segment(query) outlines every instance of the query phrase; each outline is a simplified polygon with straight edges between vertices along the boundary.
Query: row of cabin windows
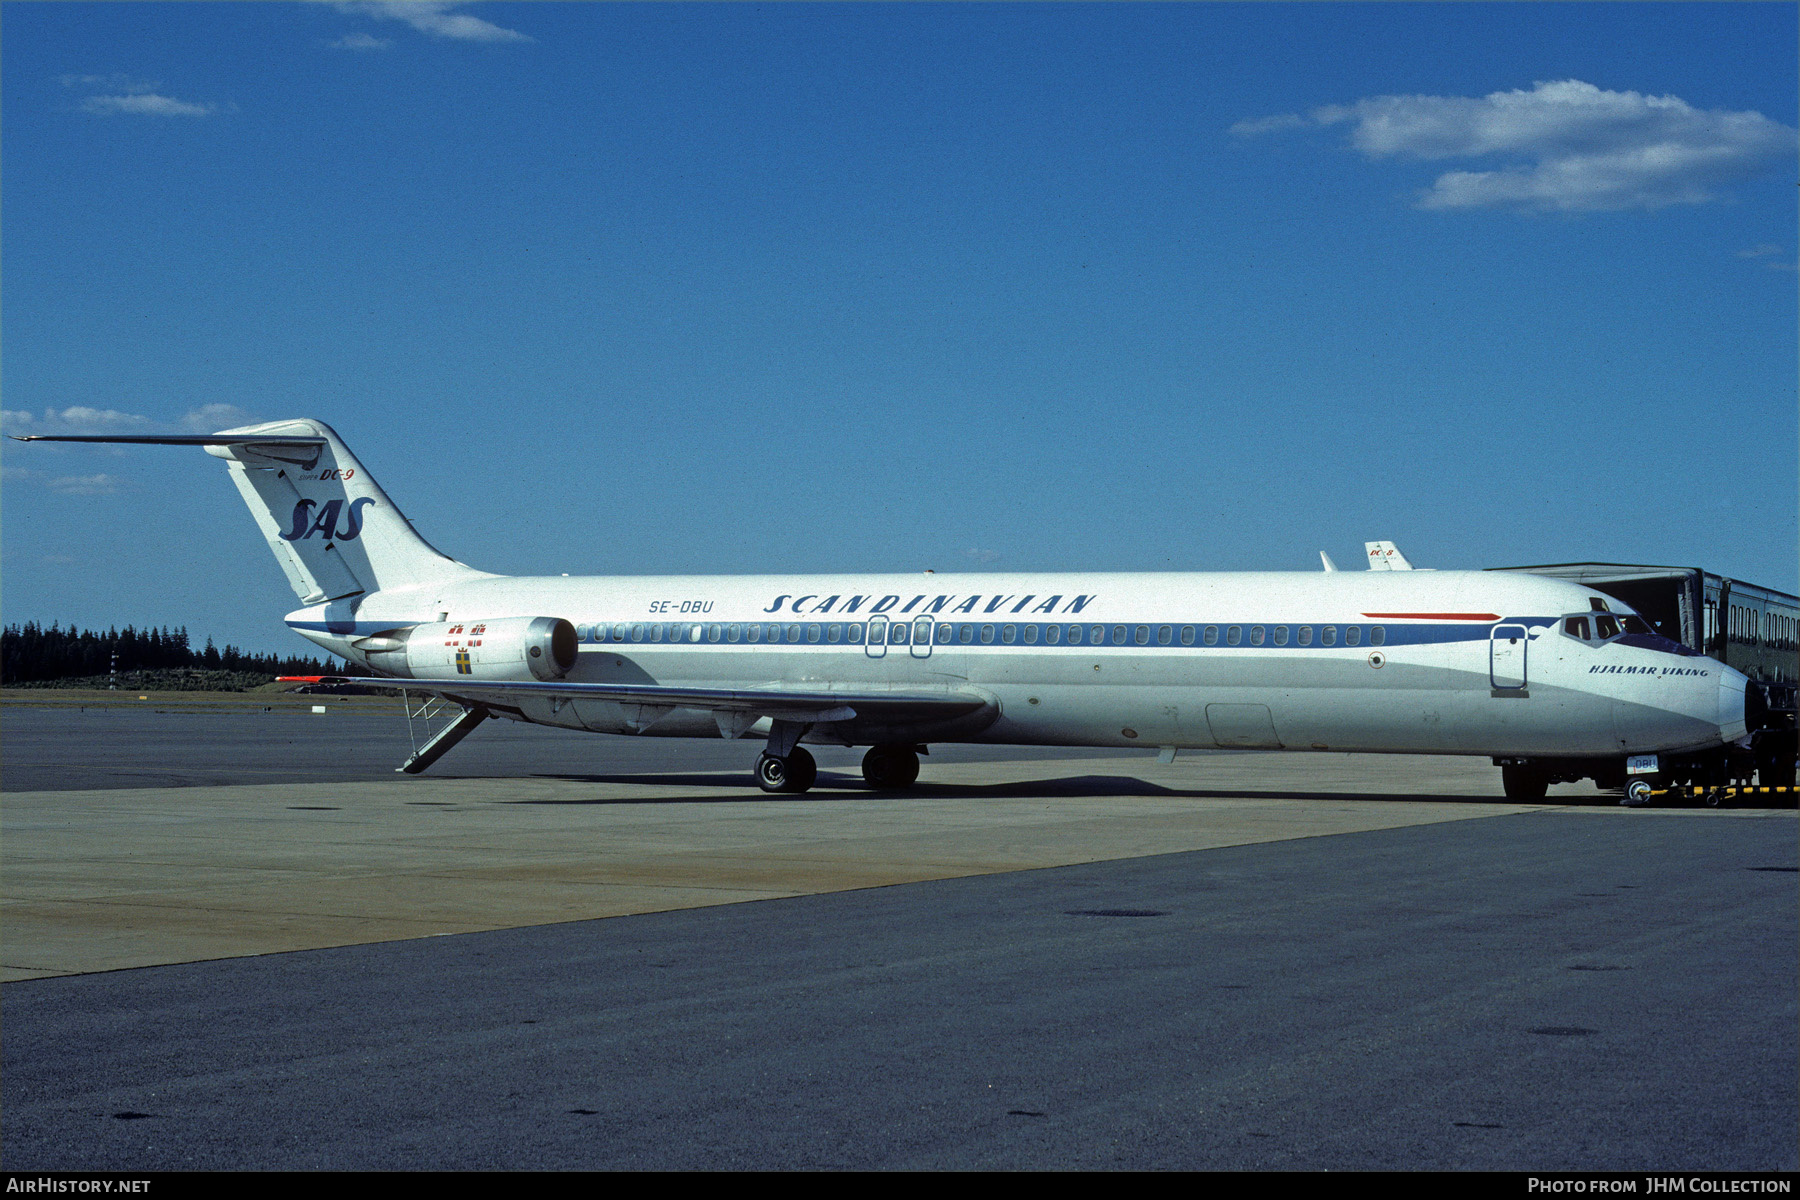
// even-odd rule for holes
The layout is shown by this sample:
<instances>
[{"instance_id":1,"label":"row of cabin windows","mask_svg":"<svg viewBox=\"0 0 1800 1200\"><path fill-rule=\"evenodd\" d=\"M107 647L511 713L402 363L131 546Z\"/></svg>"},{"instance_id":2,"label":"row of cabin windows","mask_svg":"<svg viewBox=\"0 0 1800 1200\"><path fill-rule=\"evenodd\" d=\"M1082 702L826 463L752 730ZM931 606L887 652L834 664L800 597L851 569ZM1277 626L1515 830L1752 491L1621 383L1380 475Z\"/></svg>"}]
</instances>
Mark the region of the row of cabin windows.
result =
<instances>
[{"instance_id":1,"label":"row of cabin windows","mask_svg":"<svg viewBox=\"0 0 1800 1200\"><path fill-rule=\"evenodd\" d=\"M1729 641L1747 645L1761 645L1778 649L1792 649L1796 647L1794 618L1741 605L1729 605L1727 613L1726 634Z\"/></svg>"},{"instance_id":2,"label":"row of cabin windows","mask_svg":"<svg viewBox=\"0 0 1800 1200\"><path fill-rule=\"evenodd\" d=\"M1732 605L1730 609L1728 635L1731 640L1746 644L1760 644L1771 648L1789 650L1800 647L1795 618L1777 613L1765 612L1745 606Z\"/></svg>"},{"instance_id":3,"label":"row of cabin windows","mask_svg":"<svg viewBox=\"0 0 1800 1200\"><path fill-rule=\"evenodd\" d=\"M919 640L929 637L935 644L1076 645L1168 645L1336 646L1341 635L1337 626L1238 626L970 624L920 622ZM577 633L582 642L645 643L864 643L865 623L759 623L620 622L578 626ZM914 639L912 622L891 622L871 635L892 645L906 645ZM1365 641L1364 627L1348 626L1342 629L1342 644L1355 647ZM1372 626L1366 632L1368 645L1385 644L1385 626Z\"/></svg>"}]
</instances>

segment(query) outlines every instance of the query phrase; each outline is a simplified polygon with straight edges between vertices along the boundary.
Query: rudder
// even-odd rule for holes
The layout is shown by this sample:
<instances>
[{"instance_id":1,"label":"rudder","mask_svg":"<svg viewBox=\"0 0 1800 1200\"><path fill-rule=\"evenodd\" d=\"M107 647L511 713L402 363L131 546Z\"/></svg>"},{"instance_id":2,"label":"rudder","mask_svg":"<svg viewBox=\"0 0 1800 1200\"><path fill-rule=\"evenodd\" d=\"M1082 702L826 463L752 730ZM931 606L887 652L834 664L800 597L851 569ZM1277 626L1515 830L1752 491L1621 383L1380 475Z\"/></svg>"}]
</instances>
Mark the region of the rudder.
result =
<instances>
[{"instance_id":1,"label":"rudder","mask_svg":"<svg viewBox=\"0 0 1800 1200\"><path fill-rule=\"evenodd\" d=\"M227 461L231 476L302 604L310 605L376 591L486 576L431 547L416 531L331 427L314 419L294 419L224 430L213 436L224 440L243 435L245 442L225 440L205 445L206 452ZM274 440L294 436L293 444Z\"/></svg>"}]
</instances>

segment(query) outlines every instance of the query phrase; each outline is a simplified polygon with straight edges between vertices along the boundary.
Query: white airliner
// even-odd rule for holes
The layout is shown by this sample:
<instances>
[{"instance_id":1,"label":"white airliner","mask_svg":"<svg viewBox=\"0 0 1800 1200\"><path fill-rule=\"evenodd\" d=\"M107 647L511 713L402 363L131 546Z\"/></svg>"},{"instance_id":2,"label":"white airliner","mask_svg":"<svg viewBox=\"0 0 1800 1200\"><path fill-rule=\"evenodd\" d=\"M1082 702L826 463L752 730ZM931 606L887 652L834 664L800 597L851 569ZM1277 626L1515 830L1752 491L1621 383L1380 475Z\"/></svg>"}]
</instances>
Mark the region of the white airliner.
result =
<instances>
[{"instance_id":1,"label":"white airliner","mask_svg":"<svg viewBox=\"0 0 1800 1200\"><path fill-rule=\"evenodd\" d=\"M1414 570L1390 543L1369 543L1371 571L1243 573L564 577L499 577L456 562L425 542L330 427L316 420L285 420L206 435L21 439L198 445L223 460L304 606L286 617L289 628L369 674L329 678L394 685L453 701L464 713L398 769L419 772L490 716L615 735L765 739L755 776L765 791L802 793L815 781L815 761L800 743L869 747L862 771L875 789L912 784L927 742L1158 748L1167 762L1179 748L1297 749L1492 756L1510 797L1541 798L1549 781L1587 777L1622 785L1626 770L1656 770L1655 756L1705 756L1747 736L1744 675L1660 636L1616 599L1562 580L1515 573Z\"/></svg>"}]
</instances>

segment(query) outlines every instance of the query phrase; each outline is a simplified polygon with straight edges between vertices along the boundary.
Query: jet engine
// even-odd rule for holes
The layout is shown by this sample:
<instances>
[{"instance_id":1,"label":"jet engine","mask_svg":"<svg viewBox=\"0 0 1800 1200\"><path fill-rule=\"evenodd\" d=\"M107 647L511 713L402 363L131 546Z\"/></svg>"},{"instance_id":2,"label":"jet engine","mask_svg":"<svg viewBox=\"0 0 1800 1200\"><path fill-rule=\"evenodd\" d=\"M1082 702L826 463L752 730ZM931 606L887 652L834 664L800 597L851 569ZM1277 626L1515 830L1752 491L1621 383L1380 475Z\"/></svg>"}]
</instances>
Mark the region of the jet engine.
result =
<instances>
[{"instance_id":1,"label":"jet engine","mask_svg":"<svg viewBox=\"0 0 1800 1200\"><path fill-rule=\"evenodd\" d=\"M351 650L359 654L374 672L402 678L452 679L462 677L503 681L551 681L561 678L576 664L577 640L573 625L565 619L546 617L513 617L474 621L436 622L384 631L351 643Z\"/></svg>"}]
</instances>

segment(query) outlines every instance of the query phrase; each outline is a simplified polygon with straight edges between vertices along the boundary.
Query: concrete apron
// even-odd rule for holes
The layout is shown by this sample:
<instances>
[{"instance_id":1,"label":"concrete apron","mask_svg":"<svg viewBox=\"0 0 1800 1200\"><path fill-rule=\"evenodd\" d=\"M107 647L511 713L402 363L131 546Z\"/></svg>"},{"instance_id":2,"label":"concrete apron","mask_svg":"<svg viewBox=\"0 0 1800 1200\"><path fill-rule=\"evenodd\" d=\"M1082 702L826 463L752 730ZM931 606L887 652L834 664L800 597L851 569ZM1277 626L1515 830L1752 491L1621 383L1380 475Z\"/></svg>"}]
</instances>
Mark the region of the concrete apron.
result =
<instances>
[{"instance_id":1,"label":"concrete apron","mask_svg":"<svg viewBox=\"0 0 1800 1200\"><path fill-rule=\"evenodd\" d=\"M1162 765L1142 757L933 765L928 758L922 783L906 792L875 795L849 774L823 772L814 791L794 797L764 795L742 773L505 779L407 778L378 782L11 793L0 807L0 978L5 981L571 921L1502 815L1560 806L1508 804L1486 760L1323 754L1215 754ZM1588 813L1621 811L1588 792Z\"/></svg>"}]
</instances>

